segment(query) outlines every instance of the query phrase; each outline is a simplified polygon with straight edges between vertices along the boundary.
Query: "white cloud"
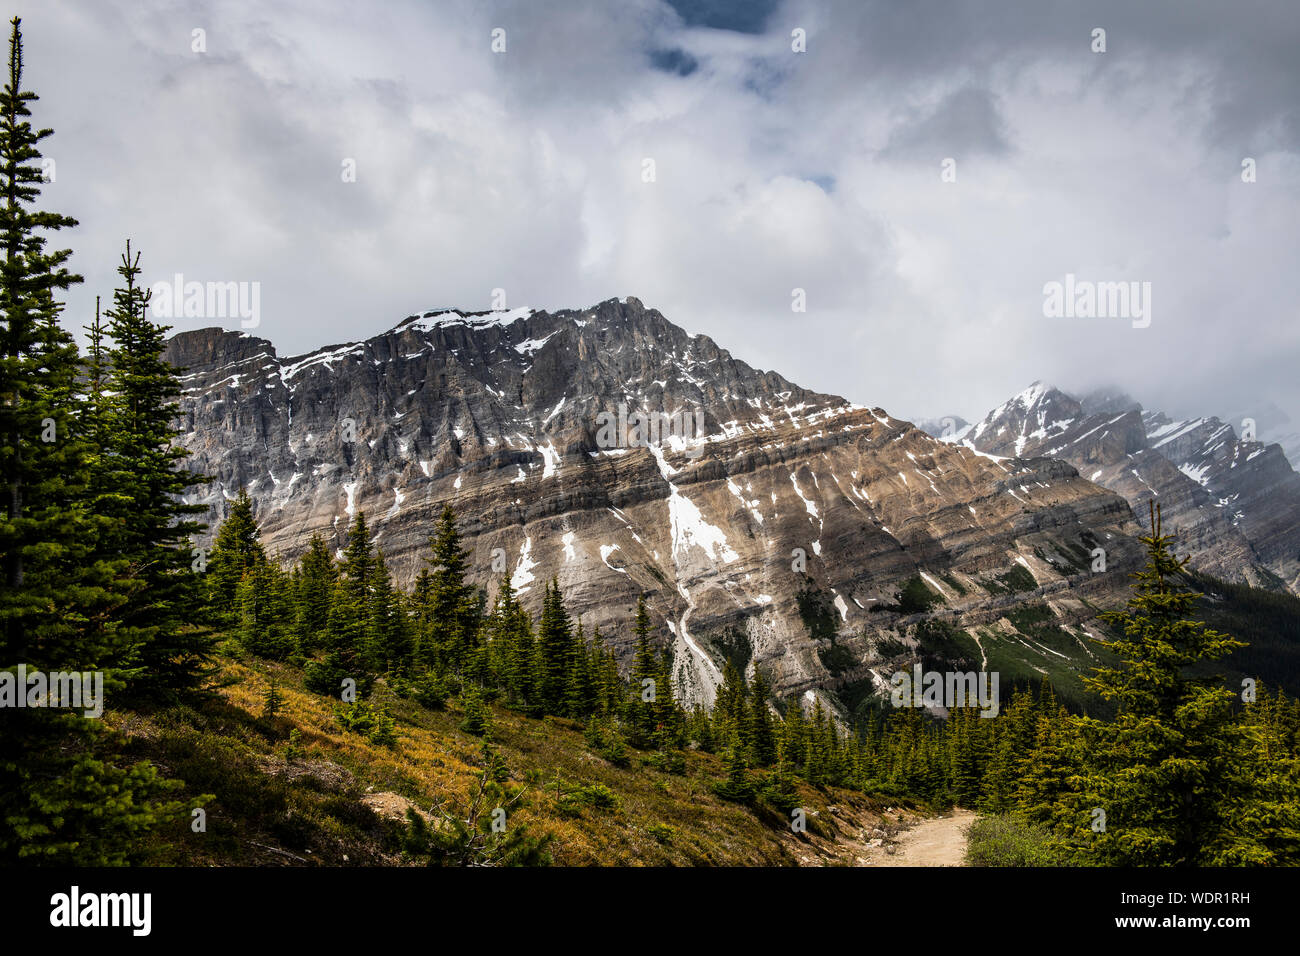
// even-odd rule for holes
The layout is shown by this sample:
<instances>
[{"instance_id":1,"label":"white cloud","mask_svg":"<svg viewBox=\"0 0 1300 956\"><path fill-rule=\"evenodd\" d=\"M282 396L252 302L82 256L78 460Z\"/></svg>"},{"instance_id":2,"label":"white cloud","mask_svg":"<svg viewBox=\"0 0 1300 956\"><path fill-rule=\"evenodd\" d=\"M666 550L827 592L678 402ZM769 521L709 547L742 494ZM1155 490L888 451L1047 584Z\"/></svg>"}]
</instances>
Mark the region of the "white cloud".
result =
<instances>
[{"instance_id":1,"label":"white cloud","mask_svg":"<svg viewBox=\"0 0 1300 956\"><path fill-rule=\"evenodd\" d=\"M45 205L83 220L65 239L88 282L71 296L67 324L83 325L98 293L108 295L122 239L143 250L146 276L261 281L263 334L285 354L378 333L406 314L432 307L486 308L493 288L506 288L509 303L560 309L633 294L687 328L708 333L739 357L810 387L914 417L958 412L974 419L1034 378L1080 387L1113 380L1147 401L1205 413L1270 401L1297 408L1294 270L1300 190L1295 111L1294 10L1235 18L1231 11L1180 15L1186 3L1135 12L1108 0L1084 17L1068 5L999 10L953 2L923 21L890 5L784 3L759 35L685 27L666 4L386 3L381 9L340 3L21 2L38 123L56 128L47 150L59 165ZM1153 282L1156 317L1148 330L1043 319L1041 286L1066 274ZM680 48L698 65L685 76L652 68L650 53ZM1086 39L1093 14L1111 23L1107 55L1089 54ZM1260 182L1246 186L1237 176L1242 155L1259 160ZM808 30L808 53L790 52L789 30ZM492 27L507 29L507 54L489 52ZM790 312L791 288L807 290L808 314ZM190 52L192 28L207 29L208 54ZM956 158L958 182L941 183L938 163ZM357 160L358 182L339 181L344 157ZM643 158L656 160L657 182L641 182Z\"/></svg>"}]
</instances>

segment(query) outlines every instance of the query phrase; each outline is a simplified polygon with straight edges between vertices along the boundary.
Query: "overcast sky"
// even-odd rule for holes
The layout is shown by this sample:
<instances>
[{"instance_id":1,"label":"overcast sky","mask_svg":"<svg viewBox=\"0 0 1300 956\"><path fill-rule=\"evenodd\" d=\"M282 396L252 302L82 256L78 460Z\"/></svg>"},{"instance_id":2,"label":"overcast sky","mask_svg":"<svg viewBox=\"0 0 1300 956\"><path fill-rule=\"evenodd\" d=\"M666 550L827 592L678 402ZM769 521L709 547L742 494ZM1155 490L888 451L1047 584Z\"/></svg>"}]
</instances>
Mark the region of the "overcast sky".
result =
<instances>
[{"instance_id":1,"label":"overcast sky","mask_svg":"<svg viewBox=\"0 0 1300 956\"><path fill-rule=\"evenodd\" d=\"M113 285L115 259L126 236L144 253L145 278L260 282L262 334L285 355L377 334L411 313L435 307L490 308L492 289L505 288L508 307L575 308L630 294L752 364L906 418L956 413L975 418L1038 378L1072 389L1114 383L1174 413L1236 413L1273 403L1300 420L1300 4L1239 2L857 2L678 0L463 2L9 0L23 22L36 123L56 129L44 151L57 162L45 204L82 222L66 236L87 283L70 296L66 323L79 326ZM1070 273L1082 280L1151 282L1151 326L1139 329L1126 319L1045 318L1043 286ZM791 311L792 289L806 290L807 313ZM1243 158L1255 160L1257 182L1242 182ZM493 29L505 30L505 53L492 52ZM343 182L343 160L356 160L356 182ZM804 30L807 52L793 52L793 30ZM205 30L206 52L194 53L194 29ZM1105 29L1105 53L1094 52L1094 28ZM956 182L942 181L946 158L955 160ZM643 182L644 160L654 160L655 182ZM178 318L177 330L214 324Z\"/></svg>"}]
</instances>

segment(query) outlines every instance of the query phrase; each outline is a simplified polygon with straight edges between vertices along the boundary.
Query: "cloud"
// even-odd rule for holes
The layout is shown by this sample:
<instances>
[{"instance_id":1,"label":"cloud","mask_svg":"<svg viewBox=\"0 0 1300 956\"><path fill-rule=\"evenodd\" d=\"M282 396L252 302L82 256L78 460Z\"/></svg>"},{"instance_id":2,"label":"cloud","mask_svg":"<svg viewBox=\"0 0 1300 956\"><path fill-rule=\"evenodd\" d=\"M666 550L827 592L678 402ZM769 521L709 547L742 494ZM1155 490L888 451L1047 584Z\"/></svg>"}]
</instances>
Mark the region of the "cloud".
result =
<instances>
[{"instance_id":1,"label":"cloud","mask_svg":"<svg viewBox=\"0 0 1300 956\"><path fill-rule=\"evenodd\" d=\"M936 104L926 109L912 108L893 130L889 141L881 152L881 159L905 159L933 163L946 156L1001 155L1009 149L1003 122L993 96L987 90L964 86L946 95Z\"/></svg>"},{"instance_id":2,"label":"cloud","mask_svg":"<svg viewBox=\"0 0 1300 956\"><path fill-rule=\"evenodd\" d=\"M1271 403L1294 412L1300 405L1294 263L1300 218L1299 11L1286 5L1100 1L1085 8L1059 0L992 5L971 0L904 5L884 2L679 3L390 2L379 10L336 2L235 3L20 0L37 123L55 128L46 150L59 164L44 204L83 222L62 237L88 281L70 296L65 322L80 327L111 288L123 239L142 250L146 276L261 282L263 334L287 354L378 333L412 312L445 305L485 309L499 287L511 306L575 307L633 294L691 330L708 332L739 357L812 387L916 417L959 413L972 420L1036 378L1075 388L1118 383L1146 404L1210 413ZM1069 272L1090 279L1152 281L1155 312L1151 328L1044 318L1041 288ZM1090 52L1091 30L1107 29L1107 53ZM942 158L956 158L956 182L940 180ZM1257 162L1258 182L1240 181L1245 156ZM790 311L793 289L806 291L808 313ZM206 30L207 53L192 52L193 29ZM807 53L792 50L793 29L806 32ZM493 30L504 29L505 53L492 52Z\"/></svg>"}]
</instances>

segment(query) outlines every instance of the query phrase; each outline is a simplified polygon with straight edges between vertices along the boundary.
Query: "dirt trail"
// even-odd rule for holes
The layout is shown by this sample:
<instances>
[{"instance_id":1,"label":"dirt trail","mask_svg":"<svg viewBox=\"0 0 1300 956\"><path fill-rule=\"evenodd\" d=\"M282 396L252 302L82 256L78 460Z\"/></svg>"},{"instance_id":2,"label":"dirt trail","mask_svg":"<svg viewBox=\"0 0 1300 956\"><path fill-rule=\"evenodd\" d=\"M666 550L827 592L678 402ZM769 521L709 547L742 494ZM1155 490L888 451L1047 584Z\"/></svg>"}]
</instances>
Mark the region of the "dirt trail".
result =
<instances>
[{"instance_id":1,"label":"dirt trail","mask_svg":"<svg viewBox=\"0 0 1300 956\"><path fill-rule=\"evenodd\" d=\"M969 810L956 810L951 815L923 820L914 827L898 835L891 854L885 847L872 847L865 861L865 865L890 867L907 866L962 866L967 841L965 832L977 815Z\"/></svg>"}]
</instances>

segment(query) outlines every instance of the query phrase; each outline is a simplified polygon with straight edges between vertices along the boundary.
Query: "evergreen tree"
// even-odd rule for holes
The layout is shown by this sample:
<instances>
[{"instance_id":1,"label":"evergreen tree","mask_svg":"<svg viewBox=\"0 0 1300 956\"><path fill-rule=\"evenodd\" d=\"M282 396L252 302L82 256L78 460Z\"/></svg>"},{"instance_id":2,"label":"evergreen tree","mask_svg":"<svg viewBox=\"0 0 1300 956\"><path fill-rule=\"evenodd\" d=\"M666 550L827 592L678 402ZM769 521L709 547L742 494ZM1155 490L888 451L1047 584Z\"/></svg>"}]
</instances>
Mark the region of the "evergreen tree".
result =
<instances>
[{"instance_id":1,"label":"evergreen tree","mask_svg":"<svg viewBox=\"0 0 1300 956\"><path fill-rule=\"evenodd\" d=\"M563 604L557 581L553 580L546 589L538 632L538 666L537 685L539 702L544 713L558 715L566 714L566 692L571 665L573 642L570 618Z\"/></svg>"},{"instance_id":2,"label":"evergreen tree","mask_svg":"<svg viewBox=\"0 0 1300 956\"><path fill-rule=\"evenodd\" d=\"M367 666L371 618L370 591L374 566L374 556L364 513L358 511L350 528L340 575L332 597L323 641L326 651L324 660L309 662L304 671L305 684L310 690L337 697L345 679L355 681L358 692L368 694L372 675Z\"/></svg>"},{"instance_id":3,"label":"evergreen tree","mask_svg":"<svg viewBox=\"0 0 1300 956\"><path fill-rule=\"evenodd\" d=\"M801 800L791 764L784 752L784 748L780 746L775 766L763 786L762 794L765 800L784 814L788 814L800 804Z\"/></svg>"},{"instance_id":4,"label":"evergreen tree","mask_svg":"<svg viewBox=\"0 0 1300 956\"><path fill-rule=\"evenodd\" d=\"M208 604L215 619L224 624L232 623L236 617L236 588L250 567L267 561L252 510L252 500L242 488L231 504L229 513L218 529L207 563L206 572L209 594Z\"/></svg>"},{"instance_id":5,"label":"evergreen tree","mask_svg":"<svg viewBox=\"0 0 1300 956\"><path fill-rule=\"evenodd\" d=\"M576 718L586 717L595 712L597 703L596 686L582 623L579 619L570 654L571 667L566 690L568 714Z\"/></svg>"},{"instance_id":6,"label":"evergreen tree","mask_svg":"<svg viewBox=\"0 0 1300 956\"><path fill-rule=\"evenodd\" d=\"M981 765L977 740L978 730L975 724L979 719L972 707L961 706L951 710L948 725L949 760L951 769L951 783L953 799L960 807L974 807L979 795L980 773Z\"/></svg>"},{"instance_id":7,"label":"evergreen tree","mask_svg":"<svg viewBox=\"0 0 1300 956\"><path fill-rule=\"evenodd\" d=\"M429 579L427 586L428 618L430 629L428 655L433 649L453 671L462 668L478 643L479 603L476 590L466 580L469 557L461 546L453 509L445 504L434 533L430 538ZM426 660L426 664L432 665L433 660Z\"/></svg>"},{"instance_id":8,"label":"evergreen tree","mask_svg":"<svg viewBox=\"0 0 1300 956\"><path fill-rule=\"evenodd\" d=\"M304 654L310 654L322 646L338 575L334 561L324 541L319 534L313 534L307 552L300 562L296 593L296 634L299 651Z\"/></svg>"},{"instance_id":9,"label":"evergreen tree","mask_svg":"<svg viewBox=\"0 0 1300 956\"><path fill-rule=\"evenodd\" d=\"M489 709L483 700L482 693L477 686L471 685L465 689L462 695L463 718L460 728L464 732L489 739L491 735L491 718Z\"/></svg>"},{"instance_id":10,"label":"evergreen tree","mask_svg":"<svg viewBox=\"0 0 1300 956\"><path fill-rule=\"evenodd\" d=\"M405 673L411 663L413 651L410 630L405 613L391 580L382 551L377 553L369 598L369 627L367 657L368 668L373 671L397 675Z\"/></svg>"},{"instance_id":11,"label":"evergreen tree","mask_svg":"<svg viewBox=\"0 0 1300 956\"><path fill-rule=\"evenodd\" d=\"M1083 717L1080 738L1096 748L1088 757L1080 794L1074 804L1076 831L1084 836L1087 859L1107 865L1235 865L1268 862L1270 854L1259 842L1249 802L1257 767L1248 735L1232 713L1233 694L1221 686L1221 678L1197 666L1220 660L1244 644L1193 619L1199 595L1182 585L1185 560L1174 557L1171 537L1163 533L1161 513L1153 506L1149 534L1141 538L1148 551L1147 565L1135 575L1134 595L1123 609L1103 616L1121 634L1106 647L1121 659L1118 666L1100 668L1085 683L1119 708L1113 723ZM1095 807L1105 811L1105 830L1088 834L1087 817Z\"/></svg>"},{"instance_id":12,"label":"evergreen tree","mask_svg":"<svg viewBox=\"0 0 1300 956\"><path fill-rule=\"evenodd\" d=\"M807 746L805 759L804 778L813 785L823 784L827 780L831 753L828 746L828 722L820 697L816 697L810 723L807 729Z\"/></svg>"},{"instance_id":13,"label":"evergreen tree","mask_svg":"<svg viewBox=\"0 0 1300 956\"><path fill-rule=\"evenodd\" d=\"M269 720L274 720L279 714L283 707L283 697L280 692L275 677L272 675L263 698L263 716Z\"/></svg>"},{"instance_id":14,"label":"evergreen tree","mask_svg":"<svg viewBox=\"0 0 1300 956\"><path fill-rule=\"evenodd\" d=\"M759 668L755 666L749 692L749 705L747 710L749 758L754 766L764 767L771 765L776 758L777 746L769 708L770 686Z\"/></svg>"},{"instance_id":15,"label":"evergreen tree","mask_svg":"<svg viewBox=\"0 0 1300 956\"><path fill-rule=\"evenodd\" d=\"M516 598L508 574L501 577L491 623L492 639L500 659L508 698L513 705L525 707L536 703L534 663L535 651L531 620Z\"/></svg>"},{"instance_id":16,"label":"evergreen tree","mask_svg":"<svg viewBox=\"0 0 1300 956\"><path fill-rule=\"evenodd\" d=\"M748 765L742 752L733 746L727 753L725 760L727 775L725 780L714 785L714 792L724 799L742 803L750 803L756 795L756 787L748 771Z\"/></svg>"},{"instance_id":17,"label":"evergreen tree","mask_svg":"<svg viewBox=\"0 0 1300 956\"><path fill-rule=\"evenodd\" d=\"M633 632L636 640L636 647L631 674L632 682L630 704L630 727L634 745L643 748L649 746L655 732L657 721L655 703L660 691L658 684L660 679L649 641L651 622L643 596L639 596Z\"/></svg>"},{"instance_id":18,"label":"evergreen tree","mask_svg":"<svg viewBox=\"0 0 1300 956\"><path fill-rule=\"evenodd\" d=\"M787 703L782 728L782 749L792 766L799 769L803 768L807 759L807 731L805 717L800 696L796 694Z\"/></svg>"},{"instance_id":19,"label":"evergreen tree","mask_svg":"<svg viewBox=\"0 0 1300 956\"><path fill-rule=\"evenodd\" d=\"M113 548L129 560L131 577L137 586L119 613L121 625L134 633L141 669L135 690L157 696L194 691L211 675L215 634L196 623L202 603L192 575L191 541L206 528L191 518L206 511L206 506L184 504L183 495L204 481L180 466L190 452L174 444L179 407L173 399L182 391L176 370L162 359L168 327L152 323L146 313L151 294L137 284L140 254L132 255L129 240L117 270L123 283L114 293L107 331L114 343L108 353L105 386L109 396L102 411L101 462L105 470L99 508L114 518Z\"/></svg>"},{"instance_id":20,"label":"evergreen tree","mask_svg":"<svg viewBox=\"0 0 1300 956\"><path fill-rule=\"evenodd\" d=\"M294 649L289 624L291 609L287 575L276 565L266 560L262 560L250 566L236 589L236 602L241 616L238 634L240 641L250 652L266 658L278 660L285 658Z\"/></svg>"}]
</instances>

